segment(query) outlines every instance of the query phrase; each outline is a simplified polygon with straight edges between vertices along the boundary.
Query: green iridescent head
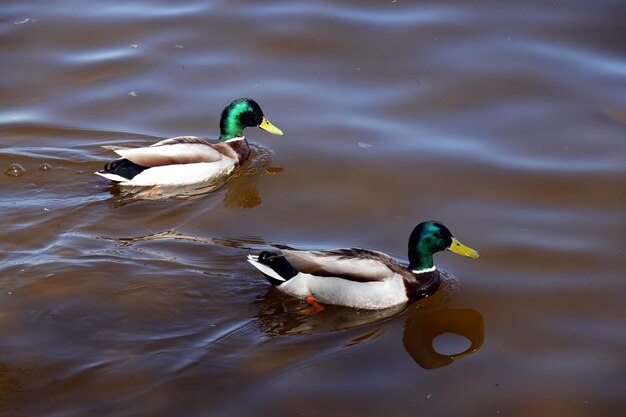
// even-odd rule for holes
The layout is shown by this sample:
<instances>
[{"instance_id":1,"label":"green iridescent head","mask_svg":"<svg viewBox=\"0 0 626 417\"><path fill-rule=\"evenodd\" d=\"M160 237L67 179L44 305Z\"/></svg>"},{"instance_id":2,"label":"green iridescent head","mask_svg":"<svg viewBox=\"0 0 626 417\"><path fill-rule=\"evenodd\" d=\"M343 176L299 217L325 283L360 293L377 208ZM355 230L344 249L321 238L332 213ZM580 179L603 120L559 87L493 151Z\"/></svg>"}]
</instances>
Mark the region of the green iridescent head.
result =
<instances>
[{"instance_id":1,"label":"green iridescent head","mask_svg":"<svg viewBox=\"0 0 626 417\"><path fill-rule=\"evenodd\" d=\"M436 252L447 250L471 258L478 258L480 253L462 244L454 237L446 226L436 221L426 221L417 225L411 234L408 245L409 253L409 269L414 270L421 270L434 267L432 257Z\"/></svg>"},{"instance_id":2,"label":"green iridescent head","mask_svg":"<svg viewBox=\"0 0 626 417\"><path fill-rule=\"evenodd\" d=\"M271 133L277 135L283 135L282 131L273 125L265 118L259 105L253 100L246 98L236 99L224 109L221 116L220 125L220 141L227 141L234 138L243 136L243 130L247 127L258 127Z\"/></svg>"}]
</instances>

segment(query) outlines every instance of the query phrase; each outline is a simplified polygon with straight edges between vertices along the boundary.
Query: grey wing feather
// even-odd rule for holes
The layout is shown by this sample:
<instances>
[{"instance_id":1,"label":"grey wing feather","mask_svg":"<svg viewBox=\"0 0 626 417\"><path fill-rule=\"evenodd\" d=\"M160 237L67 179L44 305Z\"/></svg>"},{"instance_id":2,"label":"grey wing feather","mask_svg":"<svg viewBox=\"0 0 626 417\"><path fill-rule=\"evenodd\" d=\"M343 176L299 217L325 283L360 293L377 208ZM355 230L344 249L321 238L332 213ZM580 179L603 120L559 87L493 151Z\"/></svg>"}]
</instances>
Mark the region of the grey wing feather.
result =
<instances>
[{"instance_id":1,"label":"grey wing feather","mask_svg":"<svg viewBox=\"0 0 626 417\"><path fill-rule=\"evenodd\" d=\"M186 143L188 144L195 143L210 146L216 143L215 142L211 142L207 140L197 137L193 136L179 136L177 137L169 138L150 145L150 147L155 147L169 145L182 144Z\"/></svg>"},{"instance_id":2,"label":"grey wing feather","mask_svg":"<svg viewBox=\"0 0 626 417\"><path fill-rule=\"evenodd\" d=\"M134 163L147 167L205 162L215 162L220 160L225 156L214 145L203 139L184 136L164 140L148 147L114 150L118 155L129 160Z\"/></svg>"},{"instance_id":3,"label":"grey wing feather","mask_svg":"<svg viewBox=\"0 0 626 417\"><path fill-rule=\"evenodd\" d=\"M344 249L320 251L281 250L282 253L290 264L298 271L318 276L333 276L363 282L383 280L398 272L396 268L400 266L392 259L386 255L378 252L356 248Z\"/></svg>"},{"instance_id":4,"label":"grey wing feather","mask_svg":"<svg viewBox=\"0 0 626 417\"><path fill-rule=\"evenodd\" d=\"M113 151L122 150L131 149L130 147L113 145L104 145L100 146L104 149L105 149Z\"/></svg>"}]
</instances>

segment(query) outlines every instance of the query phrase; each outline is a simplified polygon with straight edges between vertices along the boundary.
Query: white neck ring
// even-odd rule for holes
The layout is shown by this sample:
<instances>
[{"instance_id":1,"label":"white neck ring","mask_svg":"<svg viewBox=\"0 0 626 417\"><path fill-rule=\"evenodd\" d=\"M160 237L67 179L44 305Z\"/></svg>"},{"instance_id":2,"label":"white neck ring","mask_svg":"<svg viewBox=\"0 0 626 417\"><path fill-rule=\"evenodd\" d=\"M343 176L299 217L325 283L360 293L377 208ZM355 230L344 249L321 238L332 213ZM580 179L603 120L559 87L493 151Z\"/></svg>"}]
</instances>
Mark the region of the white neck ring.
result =
<instances>
[{"instance_id":1,"label":"white neck ring","mask_svg":"<svg viewBox=\"0 0 626 417\"><path fill-rule=\"evenodd\" d=\"M410 271L415 274L425 273L430 272L432 272L436 270L436 268L433 264L433 266L429 268L427 268L416 270L418 269Z\"/></svg>"}]
</instances>

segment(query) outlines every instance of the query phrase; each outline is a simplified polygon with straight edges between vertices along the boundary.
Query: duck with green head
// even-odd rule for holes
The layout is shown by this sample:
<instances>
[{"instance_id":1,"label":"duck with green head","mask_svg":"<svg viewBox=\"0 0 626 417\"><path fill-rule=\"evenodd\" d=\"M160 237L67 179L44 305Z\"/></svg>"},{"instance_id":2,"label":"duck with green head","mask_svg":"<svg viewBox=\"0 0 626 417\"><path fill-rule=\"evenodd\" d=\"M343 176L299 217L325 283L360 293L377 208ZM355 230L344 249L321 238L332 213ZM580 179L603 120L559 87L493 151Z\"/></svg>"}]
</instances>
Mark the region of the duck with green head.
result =
<instances>
[{"instance_id":1,"label":"duck with green head","mask_svg":"<svg viewBox=\"0 0 626 417\"><path fill-rule=\"evenodd\" d=\"M409 240L409 264L406 268L389 256L380 252L356 248L315 251L306 251L290 249L282 249L277 252L262 251L258 256L248 255L248 261L263 273L270 283L283 292L306 300L317 308L321 307L316 302L372 310L383 309L409 302L414 302L435 292L440 284L440 275L433 263L433 256L436 252L447 250L471 258L479 258L478 252L460 243L443 224L435 221L426 221L417 225L411 234Z\"/></svg>"},{"instance_id":2,"label":"duck with green head","mask_svg":"<svg viewBox=\"0 0 626 417\"><path fill-rule=\"evenodd\" d=\"M243 134L245 127L258 127L276 135L283 135L282 131L273 125L265 118L259 105L253 99L241 98L234 101L223 110L220 121L220 137L218 143L191 136L184 136L167 139L147 147L137 148L112 148L121 158L107 163L103 169L96 172L96 174L125 186L185 185L214 180L227 175L246 160L250 153L250 148Z\"/></svg>"}]
</instances>

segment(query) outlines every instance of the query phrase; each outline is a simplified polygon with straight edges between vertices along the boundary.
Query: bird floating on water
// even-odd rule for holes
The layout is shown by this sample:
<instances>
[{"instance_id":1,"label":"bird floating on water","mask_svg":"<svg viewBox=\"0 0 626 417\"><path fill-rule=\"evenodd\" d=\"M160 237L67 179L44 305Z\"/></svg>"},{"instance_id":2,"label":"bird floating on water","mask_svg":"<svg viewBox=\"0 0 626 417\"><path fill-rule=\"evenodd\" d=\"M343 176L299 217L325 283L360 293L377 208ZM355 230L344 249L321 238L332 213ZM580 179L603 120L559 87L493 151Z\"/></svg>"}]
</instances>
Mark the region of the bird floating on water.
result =
<instances>
[{"instance_id":1,"label":"bird floating on water","mask_svg":"<svg viewBox=\"0 0 626 417\"><path fill-rule=\"evenodd\" d=\"M212 181L229 174L246 160L250 153L250 147L242 132L247 127L258 127L276 135L283 135L282 131L270 123L264 115L259 105L253 99L242 98L235 100L224 109L221 115L219 141L213 142L193 136L181 136L164 140L147 147L135 148L107 147L122 157L106 164L104 168L94 173L124 186L186 185Z\"/></svg>"},{"instance_id":2,"label":"bird floating on water","mask_svg":"<svg viewBox=\"0 0 626 417\"><path fill-rule=\"evenodd\" d=\"M248 261L265 275L270 283L283 292L306 300L314 310L320 310L324 308L317 302L371 310L384 309L408 302L413 302L433 294L439 286L441 281L439 272L433 263L433 253L446 250L471 258L479 258L478 252L460 243L443 224L435 221L426 221L417 225L410 236L408 244L409 265L405 268L391 257L381 252L357 248L309 251L291 249L281 249L277 252L262 251L258 256L248 254Z\"/></svg>"}]
</instances>

